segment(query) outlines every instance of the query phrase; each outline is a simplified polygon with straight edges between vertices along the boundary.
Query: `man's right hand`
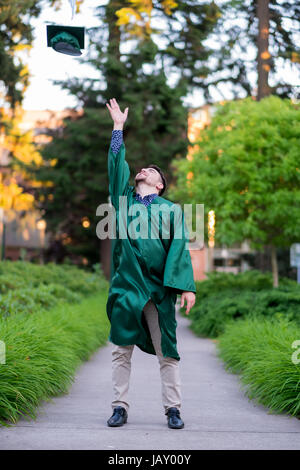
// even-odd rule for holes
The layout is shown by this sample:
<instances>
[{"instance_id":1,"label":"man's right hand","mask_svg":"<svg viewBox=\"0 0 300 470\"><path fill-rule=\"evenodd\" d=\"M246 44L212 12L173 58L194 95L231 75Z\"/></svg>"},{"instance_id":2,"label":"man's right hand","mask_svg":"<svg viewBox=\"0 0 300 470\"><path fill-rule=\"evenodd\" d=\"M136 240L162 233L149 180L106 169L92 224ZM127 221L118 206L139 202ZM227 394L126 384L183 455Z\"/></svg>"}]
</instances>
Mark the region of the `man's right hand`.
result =
<instances>
[{"instance_id":1,"label":"man's right hand","mask_svg":"<svg viewBox=\"0 0 300 470\"><path fill-rule=\"evenodd\" d=\"M118 125L123 126L127 118L128 114L128 106L125 110L124 113L122 113L117 102L115 98L109 100L110 102L110 106L107 102L106 105L110 112L110 114L115 125Z\"/></svg>"},{"instance_id":2,"label":"man's right hand","mask_svg":"<svg viewBox=\"0 0 300 470\"><path fill-rule=\"evenodd\" d=\"M190 310L194 305L195 304L196 296L194 292L188 291L183 291L181 295L181 303L180 307L184 307L185 299L187 303L186 308L186 315L188 315Z\"/></svg>"}]
</instances>

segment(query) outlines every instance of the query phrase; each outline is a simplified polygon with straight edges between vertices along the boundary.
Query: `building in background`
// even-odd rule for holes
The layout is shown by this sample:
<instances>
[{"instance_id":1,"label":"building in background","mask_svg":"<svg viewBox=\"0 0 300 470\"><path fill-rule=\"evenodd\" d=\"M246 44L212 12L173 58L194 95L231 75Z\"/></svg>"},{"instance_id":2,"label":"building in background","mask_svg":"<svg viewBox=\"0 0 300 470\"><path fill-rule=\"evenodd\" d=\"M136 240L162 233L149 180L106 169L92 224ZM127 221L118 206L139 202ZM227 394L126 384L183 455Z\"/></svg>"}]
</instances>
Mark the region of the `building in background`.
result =
<instances>
[{"instance_id":1,"label":"building in background","mask_svg":"<svg viewBox=\"0 0 300 470\"><path fill-rule=\"evenodd\" d=\"M3 206L0 211L0 259L4 258L12 260L24 259L33 260L38 259L42 261L43 250L47 247L48 237L46 229L46 223L39 211L35 210L19 210L9 209L3 210ZM51 137L47 134L49 130L56 130L62 127L64 118L77 115L79 113L73 110L53 111L48 110L42 111L29 111L23 110L21 119L18 123L18 129L22 134L30 131L33 135L33 142L38 145L43 145L51 141ZM0 128L0 182L4 182L4 186L13 179L17 184L21 182L14 178L4 178L10 175L9 162L10 164L10 150L5 137L4 127ZM9 110L0 109L1 113L10 117L13 113Z\"/></svg>"}]
</instances>

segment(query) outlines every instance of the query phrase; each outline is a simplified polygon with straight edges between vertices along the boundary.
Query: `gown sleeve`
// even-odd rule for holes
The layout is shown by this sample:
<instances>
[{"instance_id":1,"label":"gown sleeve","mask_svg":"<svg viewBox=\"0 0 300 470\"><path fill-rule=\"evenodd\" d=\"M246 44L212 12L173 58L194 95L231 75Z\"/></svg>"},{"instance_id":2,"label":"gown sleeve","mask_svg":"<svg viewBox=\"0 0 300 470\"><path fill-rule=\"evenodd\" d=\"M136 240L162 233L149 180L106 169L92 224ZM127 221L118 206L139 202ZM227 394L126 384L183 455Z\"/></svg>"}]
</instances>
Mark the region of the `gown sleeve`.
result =
<instances>
[{"instance_id":1,"label":"gown sleeve","mask_svg":"<svg viewBox=\"0 0 300 470\"><path fill-rule=\"evenodd\" d=\"M109 193L111 198L111 202L114 207L118 210L119 206L119 196L123 196L127 194L127 190L129 185L130 172L128 164L125 158L125 145L123 141L122 130L112 130L112 137L108 155L108 167L109 189Z\"/></svg>"},{"instance_id":2,"label":"gown sleeve","mask_svg":"<svg viewBox=\"0 0 300 470\"><path fill-rule=\"evenodd\" d=\"M188 233L184 219L184 215L181 209L177 204L174 213L174 217L172 217L171 241L168 252L165 264L163 282L164 287L169 287L173 289L175 293L181 295L183 291L187 291L196 293L196 289L194 279L193 270L190 253L188 247L189 238L188 237ZM175 232L178 235L175 237Z\"/></svg>"}]
</instances>

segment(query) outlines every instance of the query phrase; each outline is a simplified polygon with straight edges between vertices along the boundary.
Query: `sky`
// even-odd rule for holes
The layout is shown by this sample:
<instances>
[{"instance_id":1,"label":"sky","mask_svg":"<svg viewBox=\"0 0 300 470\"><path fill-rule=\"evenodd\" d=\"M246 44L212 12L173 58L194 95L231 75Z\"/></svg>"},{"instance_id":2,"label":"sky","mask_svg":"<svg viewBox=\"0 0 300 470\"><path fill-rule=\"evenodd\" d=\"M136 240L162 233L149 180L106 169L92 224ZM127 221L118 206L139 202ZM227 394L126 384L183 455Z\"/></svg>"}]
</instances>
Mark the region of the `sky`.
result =
<instances>
[{"instance_id":1,"label":"sky","mask_svg":"<svg viewBox=\"0 0 300 470\"><path fill-rule=\"evenodd\" d=\"M53 84L51 80L64 80L75 75L79 77L93 76L95 73L94 69L86 64L80 64L78 58L55 52L52 48L47 46L46 23L52 23L73 26L83 26L88 27L99 26L100 21L93 13L94 8L101 4L106 4L108 1L92 0L85 0L80 13L74 15L73 21L72 18L72 12L68 0L62 0L62 6L59 11L49 7L44 8L39 18L32 20L35 38L30 53L28 64L31 75L30 84L26 92L23 104L24 109L39 110L49 109L58 110L75 106L77 102L75 98L71 96L59 86ZM88 36L86 33L85 38L85 51L88 47Z\"/></svg>"},{"instance_id":2,"label":"sky","mask_svg":"<svg viewBox=\"0 0 300 470\"><path fill-rule=\"evenodd\" d=\"M80 26L91 27L100 25L100 21L95 14L95 8L100 5L108 4L108 0L84 0L80 13L75 14L73 20L69 0L62 0L61 8L58 12L53 8L46 6L39 17L31 21L34 28L34 38L33 46L30 52L28 64L31 75L30 84L25 94L25 98L23 104L24 109L33 110L61 110L70 107L76 106L77 102L76 98L70 95L59 86L52 83L52 80L64 80L72 77L75 75L79 77L99 77L94 68L86 64L81 64L78 60L78 58L55 52L51 47L47 47L46 28L46 23L51 23L74 26ZM189 106L196 107L203 105L205 101L201 90L197 90L183 99L184 104ZM288 75L292 84L296 81L292 71L286 68L280 74ZM227 99L232 99L232 95L227 85L223 85L222 91ZM211 93L214 101L222 100L223 96L216 91ZM89 45L88 33L85 36L85 49L81 57L83 57ZM252 76L252 81L255 85L256 76ZM170 77L169 83L172 87L172 81L174 78Z\"/></svg>"}]
</instances>

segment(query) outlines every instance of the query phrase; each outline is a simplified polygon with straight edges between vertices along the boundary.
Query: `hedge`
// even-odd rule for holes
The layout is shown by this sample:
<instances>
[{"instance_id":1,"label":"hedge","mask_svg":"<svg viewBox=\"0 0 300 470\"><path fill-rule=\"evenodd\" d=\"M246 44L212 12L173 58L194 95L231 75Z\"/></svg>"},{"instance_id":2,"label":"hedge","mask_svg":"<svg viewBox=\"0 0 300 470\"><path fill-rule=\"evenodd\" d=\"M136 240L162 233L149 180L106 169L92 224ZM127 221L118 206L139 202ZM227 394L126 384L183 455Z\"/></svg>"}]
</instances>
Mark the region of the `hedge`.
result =
<instances>
[{"instance_id":1,"label":"hedge","mask_svg":"<svg viewBox=\"0 0 300 470\"><path fill-rule=\"evenodd\" d=\"M295 320L300 326L300 286L296 282L289 279L282 279L278 288L272 288L272 278L270 273L262 274L254 270L239 274L215 273L210 274L208 280L200 282L196 282L197 293L196 294L196 302L189 315L191 322L191 328L197 335L206 337L217 338L224 330L225 326L228 321L246 317L266 316L270 317L277 313L281 313L291 320Z\"/></svg>"},{"instance_id":2,"label":"hedge","mask_svg":"<svg viewBox=\"0 0 300 470\"><path fill-rule=\"evenodd\" d=\"M95 273L87 272L75 266L65 265L57 265L50 263L43 265L37 265L29 262L21 261L2 261L0 264L0 318L9 316L18 313L32 313L37 312L41 309L48 309L53 307L61 301L71 303L78 302L87 295L93 294L103 289L108 288L108 284L98 264L94 266Z\"/></svg>"}]
</instances>

